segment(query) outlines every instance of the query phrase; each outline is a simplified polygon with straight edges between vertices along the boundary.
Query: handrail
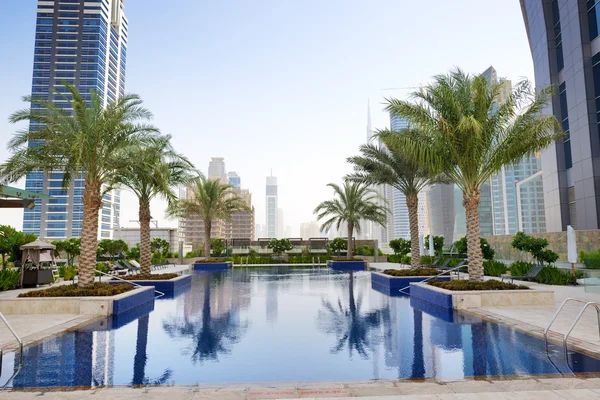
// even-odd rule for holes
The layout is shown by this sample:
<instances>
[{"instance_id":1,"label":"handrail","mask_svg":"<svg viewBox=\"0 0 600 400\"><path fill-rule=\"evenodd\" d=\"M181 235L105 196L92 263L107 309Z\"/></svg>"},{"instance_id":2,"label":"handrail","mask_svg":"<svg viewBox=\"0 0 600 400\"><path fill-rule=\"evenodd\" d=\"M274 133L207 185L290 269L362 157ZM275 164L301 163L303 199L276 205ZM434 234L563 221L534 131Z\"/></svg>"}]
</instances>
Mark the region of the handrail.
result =
<instances>
[{"instance_id":1,"label":"handrail","mask_svg":"<svg viewBox=\"0 0 600 400\"><path fill-rule=\"evenodd\" d=\"M585 303L585 301L574 298L566 298L562 303L547 326L544 331L545 346L547 353L548 351L548 344L547 335L552 325L564 307L569 301L573 301L583 303Z\"/></svg>"},{"instance_id":2,"label":"handrail","mask_svg":"<svg viewBox=\"0 0 600 400\"><path fill-rule=\"evenodd\" d=\"M16 339L19 344L21 353L22 353L23 347L23 343L21 339L18 335L4 316L0 311L0 319L2 319L2 320Z\"/></svg>"},{"instance_id":3,"label":"handrail","mask_svg":"<svg viewBox=\"0 0 600 400\"><path fill-rule=\"evenodd\" d=\"M126 282L138 287L145 287L134 282L121 278L117 276L106 273L96 270L96 272L97 272L104 275L112 277L113 279L115 278L122 281ZM166 294L162 292L155 289L153 290L160 295L156 296L155 297L155 298L159 298L165 295Z\"/></svg>"},{"instance_id":4,"label":"handrail","mask_svg":"<svg viewBox=\"0 0 600 400\"><path fill-rule=\"evenodd\" d=\"M427 282L428 281L436 278L447 273L449 273L455 270L465 267L465 264L464 264L462 265L461 265L454 267L451 269L444 271L437 275L433 276L427 278L422 281L418 282L419 283ZM404 292L405 290L410 288L410 285L399 290L399 292L407 294L409 293Z\"/></svg>"},{"instance_id":5,"label":"handrail","mask_svg":"<svg viewBox=\"0 0 600 400\"><path fill-rule=\"evenodd\" d=\"M568 360L567 341L568 337L583 314L589 305L593 305L596 310L597 314L599 329L599 336L600 334L600 303L594 302L587 302L583 307L567 332L564 336L563 341L564 350L565 354L565 359L568 364Z\"/></svg>"},{"instance_id":6,"label":"handrail","mask_svg":"<svg viewBox=\"0 0 600 400\"><path fill-rule=\"evenodd\" d=\"M16 339L19 345L20 354L19 355L19 363L18 368L2 387L5 388L14 378L20 371L22 366L23 358L23 343L22 339L21 339L1 312L0 313L0 317L10 331ZM3 352L0 348L0 371L1 369L1 361Z\"/></svg>"}]
</instances>

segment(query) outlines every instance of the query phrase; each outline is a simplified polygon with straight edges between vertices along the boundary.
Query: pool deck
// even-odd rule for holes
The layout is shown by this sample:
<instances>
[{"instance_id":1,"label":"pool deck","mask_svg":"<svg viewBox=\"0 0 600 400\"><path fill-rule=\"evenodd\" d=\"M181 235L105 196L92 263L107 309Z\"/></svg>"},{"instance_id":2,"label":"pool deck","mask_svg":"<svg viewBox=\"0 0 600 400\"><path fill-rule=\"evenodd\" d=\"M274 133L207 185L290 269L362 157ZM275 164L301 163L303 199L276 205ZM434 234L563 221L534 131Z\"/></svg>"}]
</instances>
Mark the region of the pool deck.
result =
<instances>
[{"instance_id":1,"label":"pool deck","mask_svg":"<svg viewBox=\"0 0 600 400\"><path fill-rule=\"evenodd\" d=\"M97 319L97 315L52 314L51 314L6 314L5 317L23 341L25 345L30 345L49 338L54 337L62 333L76 329L89 323ZM14 348L17 344L16 340L4 323L0 322L0 348ZM20 289L0 292L0 298L4 299L9 298L15 298L21 293L33 290L40 290L48 288L48 286L44 286L36 289ZM175 272L188 271L191 267L187 265L178 265L151 272L154 274L171 273ZM53 285L61 285L70 284L70 282L60 282Z\"/></svg>"},{"instance_id":2,"label":"pool deck","mask_svg":"<svg viewBox=\"0 0 600 400\"><path fill-rule=\"evenodd\" d=\"M342 398L348 397L378 400L447 400L472 399L505 400L536 399L551 400L596 399L600 398L600 378L581 379L577 378L535 378L526 377L513 380L470 380L450 382L438 382L428 381L420 382L393 380L342 382L234 385L222 387L210 386L174 386L129 388L121 387L65 391L40 390L22 391L0 391L0 398L8 398L17 400L44 399L109 399L113 400L128 399L208 400L215 399L227 400L282 399L301 398L320 399L337 397Z\"/></svg>"}]
</instances>

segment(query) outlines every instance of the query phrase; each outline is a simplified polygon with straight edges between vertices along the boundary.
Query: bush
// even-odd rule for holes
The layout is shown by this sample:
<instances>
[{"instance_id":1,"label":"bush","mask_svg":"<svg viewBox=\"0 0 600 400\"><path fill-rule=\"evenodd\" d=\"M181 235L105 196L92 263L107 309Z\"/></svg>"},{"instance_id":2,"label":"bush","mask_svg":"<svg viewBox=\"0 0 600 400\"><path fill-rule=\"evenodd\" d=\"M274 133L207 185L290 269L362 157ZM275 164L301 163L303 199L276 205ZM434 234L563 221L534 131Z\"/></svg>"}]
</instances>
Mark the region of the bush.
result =
<instances>
[{"instance_id":1,"label":"bush","mask_svg":"<svg viewBox=\"0 0 600 400\"><path fill-rule=\"evenodd\" d=\"M78 285L66 285L54 286L50 288L42 290L35 290L19 294L19 297L76 297L99 296L114 296L134 289L135 287L129 284L119 284L95 283L92 286L84 288L79 288Z\"/></svg>"},{"instance_id":2,"label":"bush","mask_svg":"<svg viewBox=\"0 0 600 400\"><path fill-rule=\"evenodd\" d=\"M499 277L503 274L505 274L507 270L507 266L503 263L498 261L492 260L485 260L483 263L484 275L489 276Z\"/></svg>"},{"instance_id":3,"label":"bush","mask_svg":"<svg viewBox=\"0 0 600 400\"><path fill-rule=\"evenodd\" d=\"M76 268L73 266L60 266L58 270L59 272L59 277L61 277L66 281L73 280L75 276L76 276L78 272Z\"/></svg>"},{"instance_id":4,"label":"bush","mask_svg":"<svg viewBox=\"0 0 600 400\"><path fill-rule=\"evenodd\" d=\"M444 237L442 236L433 236L434 246L434 253L437 255L441 255L443 250L444 242ZM425 236L424 241L424 245L425 249L429 250L429 238L429 234Z\"/></svg>"},{"instance_id":5,"label":"bush","mask_svg":"<svg viewBox=\"0 0 600 400\"><path fill-rule=\"evenodd\" d=\"M558 254L546 248L549 244L548 240L545 238L537 238L527 235L522 232L517 232L513 238L511 245L514 248L518 250L528 252L538 264L542 265L545 263L553 263L557 261L559 257Z\"/></svg>"},{"instance_id":6,"label":"bush","mask_svg":"<svg viewBox=\"0 0 600 400\"><path fill-rule=\"evenodd\" d=\"M110 268L104 263L100 262L96 264L96 270L104 273L108 273L110 270ZM97 276L101 276L102 275L98 273L94 274Z\"/></svg>"},{"instance_id":7,"label":"bush","mask_svg":"<svg viewBox=\"0 0 600 400\"><path fill-rule=\"evenodd\" d=\"M522 276L526 275L526 274L532 266L532 264L528 262L522 261L515 261L510 265L509 269L512 276Z\"/></svg>"},{"instance_id":8,"label":"bush","mask_svg":"<svg viewBox=\"0 0 600 400\"><path fill-rule=\"evenodd\" d=\"M374 249L371 247L367 245L364 245L356 248L356 255L369 256L373 256L374 254Z\"/></svg>"},{"instance_id":9,"label":"bush","mask_svg":"<svg viewBox=\"0 0 600 400\"><path fill-rule=\"evenodd\" d=\"M403 264L410 265L411 263L411 256L407 255L401 257L401 263Z\"/></svg>"},{"instance_id":10,"label":"bush","mask_svg":"<svg viewBox=\"0 0 600 400\"><path fill-rule=\"evenodd\" d=\"M390 248L393 250L395 255L398 255L403 256L409 254L411 251L411 244L410 240L399 238L400 239L395 239L390 241L389 244Z\"/></svg>"},{"instance_id":11,"label":"bush","mask_svg":"<svg viewBox=\"0 0 600 400\"><path fill-rule=\"evenodd\" d=\"M167 260L163 255L163 254L157 251L152 254L151 263L154 264L164 264L168 261Z\"/></svg>"},{"instance_id":12,"label":"bush","mask_svg":"<svg viewBox=\"0 0 600 400\"><path fill-rule=\"evenodd\" d=\"M491 280L480 282L476 282L465 280L439 281L437 280L428 281L429 285L441 288L454 291L481 290L511 290L530 289L526 286L513 284L495 280Z\"/></svg>"},{"instance_id":13,"label":"bush","mask_svg":"<svg viewBox=\"0 0 600 400\"><path fill-rule=\"evenodd\" d=\"M572 275L573 274L569 271L562 270L553 265L548 265L543 268L537 276L536 281L540 283L552 285L577 285L577 277Z\"/></svg>"},{"instance_id":14,"label":"bush","mask_svg":"<svg viewBox=\"0 0 600 400\"><path fill-rule=\"evenodd\" d=\"M347 240L342 238L335 238L328 244L329 250L330 252L335 253L339 256L342 250L347 250L348 247Z\"/></svg>"},{"instance_id":15,"label":"bush","mask_svg":"<svg viewBox=\"0 0 600 400\"><path fill-rule=\"evenodd\" d=\"M215 238L210 240L210 246L211 252L213 256L217 257L221 256L225 249L225 245L221 239Z\"/></svg>"},{"instance_id":16,"label":"bush","mask_svg":"<svg viewBox=\"0 0 600 400\"><path fill-rule=\"evenodd\" d=\"M395 263L401 263L402 259L405 256L396 255L398 254L395 254L391 255L387 255L387 258L388 262Z\"/></svg>"},{"instance_id":17,"label":"bush","mask_svg":"<svg viewBox=\"0 0 600 400\"><path fill-rule=\"evenodd\" d=\"M485 238L480 238L480 244L484 260L492 260L495 255L495 251L489 244ZM467 254L467 238L466 236L453 243L454 249L460 254Z\"/></svg>"},{"instance_id":18,"label":"bush","mask_svg":"<svg viewBox=\"0 0 600 400\"><path fill-rule=\"evenodd\" d=\"M434 276L440 274L439 270L432 268L419 268L415 269L393 270L392 269L384 270L383 273L387 275L400 277L405 276Z\"/></svg>"},{"instance_id":19,"label":"bush","mask_svg":"<svg viewBox=\"0 0 600 400\"><path fill-rule=\"evenodd\" d=\"M0 291L3 291L15 289L20 286L20 270L15 270L7 269L0 271Z\"/></svg>"},{"instance_id":20,"label":"bush","mask_svg":"<svg viewBox=\"0 0 600 400\"><path fill-rule=\"evenodd\" d=\"M175 273L163 273L163 274L141 275L137 275L133 277L128 278L133 281L142 280L167 280L175 278L179 276L179 274Z\"/></svg>"},{"instance_id":21,"label":"bush","mask_svg":"<svg viewBox=\"0 0 600 400\"><path fill-rule=\"evenodd\" d=\"M420 264L423 265L425 265L432 264L434 260L435 262L435 257L430 256L426 255L427 256L421 256L420 260Z\"/></svg>"},{"instance_id":22,"label":"bush","mask_svg":"<svg viewBox=\"0 0 600 400\"><path fill-rule=\"evenodd\" d=\"M593 269L600 269L600 252L594 252L596 253L592 253L586 254L584 255L582 261L586 268Z\"/></svg>"}]
</instances>

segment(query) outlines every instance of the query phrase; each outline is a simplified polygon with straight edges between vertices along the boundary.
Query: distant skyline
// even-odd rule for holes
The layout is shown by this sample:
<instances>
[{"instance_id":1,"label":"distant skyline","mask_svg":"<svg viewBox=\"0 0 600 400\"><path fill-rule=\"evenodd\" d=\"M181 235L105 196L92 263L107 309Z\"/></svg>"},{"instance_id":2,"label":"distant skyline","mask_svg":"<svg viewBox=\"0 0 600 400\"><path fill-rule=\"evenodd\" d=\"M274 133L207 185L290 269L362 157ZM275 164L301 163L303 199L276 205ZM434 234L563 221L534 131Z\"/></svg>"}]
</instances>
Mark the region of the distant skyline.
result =
<instances>
[{"instance_id":1,"label":"distant skyline","mask_svg":"<svg viewBox=\"0 0 600 400\"><path fill-rule=\"evenodd\" d=\"M525 77L534 80L531 55L518 1L467 0L422 2L391 0L321 2L316 0L285 2L274 0L205 2L178 0L167 7L159 0L128 0L125 4L129 25L126 92L139 94L155 115L154 124L164 132L172 134L174 146L204 172L212 156L224 157L229 171L237 171L244 180L243 186L255 194L256 221L265 221L265 177L272 173L279 178L278 203L285 213L285 224L292 227L292 236L298 236L300 223L316 219L312 213L317 204L333 195L327 183L338 182L351 170L346 161L365 140L366 108L370 100L373 129L389 127L389 117L382 105L385 97L405 98L414 87L429 82L432 76L458 66L471 73L478 73L493 65L501 75L515 82ZM36 1L4 0L0 4L3 22L0 26L0 51L5 61L0 67L0 147L4 148L16 130L23 127L7 124L10 113L27 106L19 100L31 92ZM137 226L137 202L131 193L123 192L121 199L121 226ZM164 218L165 202L154 201L151 213L161 226L176 227L178 222ZM22 228L22 211L0 210L1 223ZM157 21L170 21L169 29L157 29ZM9 153L2 151L0 161L4 161ZM23 180L11 186L26 187Z\"/></svg>"}]
</instances>

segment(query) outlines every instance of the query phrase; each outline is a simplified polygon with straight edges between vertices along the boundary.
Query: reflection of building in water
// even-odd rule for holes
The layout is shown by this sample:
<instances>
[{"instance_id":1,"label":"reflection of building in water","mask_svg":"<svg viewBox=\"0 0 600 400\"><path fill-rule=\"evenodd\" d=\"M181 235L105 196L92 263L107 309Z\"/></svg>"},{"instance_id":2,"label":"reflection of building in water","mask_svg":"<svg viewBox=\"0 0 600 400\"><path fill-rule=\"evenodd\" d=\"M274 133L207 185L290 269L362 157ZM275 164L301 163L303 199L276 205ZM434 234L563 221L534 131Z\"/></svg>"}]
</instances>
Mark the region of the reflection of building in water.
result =
<instances>
[{"instance_id":1,"label":"reflection of building in water","mask_svg":"<svg viewBox=\"0 0 600 400\"><path fill-rule=\"evenodd\" d=\"M271 281L266 283L266 317L267 321L272 322L276 322L278 315L278 295L277 288L278 282Z\"/></svg>"}]
</instances>

